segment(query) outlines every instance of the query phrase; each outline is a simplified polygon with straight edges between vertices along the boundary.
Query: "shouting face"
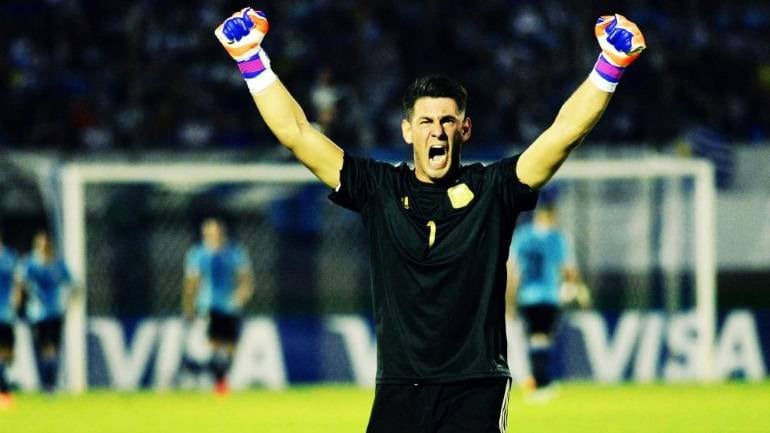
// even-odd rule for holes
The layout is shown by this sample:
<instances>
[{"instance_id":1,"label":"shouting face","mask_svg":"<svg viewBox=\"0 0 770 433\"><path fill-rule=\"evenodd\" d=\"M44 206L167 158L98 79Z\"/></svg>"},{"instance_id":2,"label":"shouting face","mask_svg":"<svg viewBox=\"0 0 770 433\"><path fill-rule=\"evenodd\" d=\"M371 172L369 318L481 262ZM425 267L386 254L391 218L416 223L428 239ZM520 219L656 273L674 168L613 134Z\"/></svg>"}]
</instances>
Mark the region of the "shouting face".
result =
<instances>
[{"instance_id":1,"label":"shouting face","mask_svg":"<svg viewBox=\"0 0 770 433\"><path fill-rule=\"evenodd\" d=\"M410 118L402 120L402 132L404 140L413 146L415 173L418 180L427 183L437 183L447 176L447 174L458 168L460 163L460 150L463 144L470 139L471 131L471 121L458 107L456 102L452 98L446 97L423 97L416 100Z\"/></svg>"}]
</instances>

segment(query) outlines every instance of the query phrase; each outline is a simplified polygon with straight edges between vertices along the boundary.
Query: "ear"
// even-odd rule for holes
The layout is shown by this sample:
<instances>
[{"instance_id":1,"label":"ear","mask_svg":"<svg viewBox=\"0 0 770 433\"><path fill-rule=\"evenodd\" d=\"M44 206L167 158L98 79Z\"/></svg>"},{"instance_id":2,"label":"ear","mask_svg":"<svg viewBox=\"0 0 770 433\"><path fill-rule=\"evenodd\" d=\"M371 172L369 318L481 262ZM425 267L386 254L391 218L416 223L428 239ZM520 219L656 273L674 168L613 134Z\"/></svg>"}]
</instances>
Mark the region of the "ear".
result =
<instances>
[{"instance_id":1,"label":"ear","mask_svg":"<svg viewBox=\"0 0 770 433\"><path fill-rule=\"evenodd\" d=\"M466 116L463 120L462 122L461 131L461 135L464 143L470 140L472 127L472 122L470 118Z\"/></svg>"},{"instance_id":2,"label":"ear","mask_svg":"<svg viewBox=\"0 0 770 433\"><path fill-rule=\"evenodd\" d=\"M404 141L408 144L412 144L413 140L412 139L412 128L411 124L407 119L403 119L401 123L402 134Z\"/></svg>"}]
</instances>

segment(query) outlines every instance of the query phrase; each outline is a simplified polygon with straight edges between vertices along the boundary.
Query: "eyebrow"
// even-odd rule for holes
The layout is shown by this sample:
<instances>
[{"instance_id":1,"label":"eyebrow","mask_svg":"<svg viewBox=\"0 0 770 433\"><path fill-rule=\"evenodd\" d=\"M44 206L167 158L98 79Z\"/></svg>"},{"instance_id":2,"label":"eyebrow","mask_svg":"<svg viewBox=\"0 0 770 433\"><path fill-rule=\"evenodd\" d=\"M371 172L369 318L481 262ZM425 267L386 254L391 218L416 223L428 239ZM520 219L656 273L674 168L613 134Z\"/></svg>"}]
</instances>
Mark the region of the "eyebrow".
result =
<instances>
[{"instance_id":1,"label":"eyebrow","mask_svg":"<svg viewBox=\"0 0 770 433\"><path fill-rule=\"evenodd\" d=\"M449 120L457 120L461 119L458 116L450 114L440 116L439 121L442 122ZM435 118L425 115L421 116L419 116L417 120L420 121L425 120L429 120L431 121Z\"/></svg>"}]
</instances>

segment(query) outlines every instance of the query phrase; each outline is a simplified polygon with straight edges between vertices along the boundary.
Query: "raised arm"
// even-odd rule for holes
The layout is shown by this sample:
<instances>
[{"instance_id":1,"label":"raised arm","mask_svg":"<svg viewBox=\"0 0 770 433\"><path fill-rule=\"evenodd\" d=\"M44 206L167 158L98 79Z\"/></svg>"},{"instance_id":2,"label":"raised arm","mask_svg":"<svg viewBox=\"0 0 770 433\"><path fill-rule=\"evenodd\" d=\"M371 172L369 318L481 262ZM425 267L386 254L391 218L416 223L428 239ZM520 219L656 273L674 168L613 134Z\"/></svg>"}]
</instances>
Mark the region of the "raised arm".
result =
<instances>
[{"instance_id":1,"label":"raised arm","mask_svg":"<svg viewBox=\"0 0 770 433\"><path fill-rule=\"evenodd\" d=\"M601 117L609 102L620 78L626 67L632 63L646 47L643 35L636 25L621 15L616 15L600 17L595 27L595 33L602 50L591 74L566 101L561 108L553 124L542 133L522 154L517 164L516 173L521 182L535 189L541 188L555 173L571 152L592 129Z\"/></svg>"},{"instance_id":2,"label":"raised arm","mask_svg":"<svg viewBox=\"0 0 770 433\"><path fill-rule=\"evenodd\" d=\"M331 188L336 188L339 184L339 174L343 161L343 150L327 137L311 126L303 110L271 69L269 57L261 47L261 43L269 27L265 14L247 7L227 18L214 32L226 50L237 63L262 118L281 144L287 148L324 183Z\"/></svg>"}]
</instances>

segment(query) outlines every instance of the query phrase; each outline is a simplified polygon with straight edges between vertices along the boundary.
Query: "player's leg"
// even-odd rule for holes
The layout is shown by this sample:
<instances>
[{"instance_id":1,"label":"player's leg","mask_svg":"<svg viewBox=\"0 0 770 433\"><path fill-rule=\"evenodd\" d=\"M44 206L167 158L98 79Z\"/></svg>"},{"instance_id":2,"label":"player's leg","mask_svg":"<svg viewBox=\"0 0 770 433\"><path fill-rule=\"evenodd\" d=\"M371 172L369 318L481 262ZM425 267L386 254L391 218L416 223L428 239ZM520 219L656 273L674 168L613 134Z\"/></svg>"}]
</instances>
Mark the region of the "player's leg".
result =
<instances>
[{"instance_id":1,"label":"player's leg","mask_svg":"<svg viewBox=\"0 0 770 433\"><path fill-rule=\"evenodd\" d=\"M240 318L232 314L216 311L212 311L210 315L209 336L212 347L212 356L210 366L215 379L216 387L217 392L224 393L228 391L228 385L226 379L227 374L231 366L234 352L238 338L240 334Z\"/></svg>"},{"instance_id":2,"label":"player's leg","mask_svg":"<svg viewBox=\"0 0 770 433\"><path fill-rule=\"evenodd\" d=\"M441 385L442 391L438 398L433 415L433 425L429 431L439 433L464 433L468 432L481 433L506 433L507 426L508 408L511 380L507 378L492 378L490 379L479 379Z\"/></svg>"},{"instance_id":3,"label":"player's leg","mask_svg":"<svg viewBox=\"0 0 770 433\"><path fill-rule=\"evenodd\" d=\"M6 396L11 392L8 376L8 369L9 369L13 359L13 352L15 340L14 337L14 333L12 325L8 323L0 323L0 398L5 398L2 396Z\"/></svg>"},{"instance_id":4,"label":"player's leg","mask_svg":"<svg viewBox=\"0 0 770 433\"><path fill-rule=\"evenodd\" d=\"M41 382L45 391L50 392L55 390L58 372L59 354L61 341L62 321L61 317L57 317L44 320L38 323L35 328L38 344L38 349L40 357L41 375Z\"/></svg>"},{"instance_id":5,"label":"player's leg","mask_svg":"<svg viewBox=\"0 0 770 433\"><path fill-rule=\"evenodd\" d=\"M548 387L553 381L552 368L553 334L558 314L556 306L545 304L530 307L527 312L529 355L532 373L535 381L536 388L540 389Z\"/></svg>"},{"instance_id":6,"label":"player's leg","mask_svg":"<svg viewBox=\"0 0 770 433\"><path fill-rule=\"evenodd\" d=\"M229 392L229 386L226 378L232 362L232 356L234 349L233 344L220 341L212 341L212 349L213 349L210 367L215 380L215 391L221 394Z\"/></svg>"},{"instance_id":7,"label":"player's leg","mask_svg":"<svg viewBox=\"0 0 770 433\"><path fill-rule=\"evenodd\" d=\"M196 328L196 319L184 318L182 324L182 344L183 344L179 370L176 378L177 384L183 388L191 388L199 378L204 369L203 365L191 355L191 347Z\"/></svg>"},{"instance_id":8,"label":"player's leg","mask_svg":"<svg viewBox=\"0 0 770 433\"><path fill-rule=\"evenodd\" d=\"M186 317L182 319L182 358L179 366L181 375L187 375L198 376L203 368L200 363L190 354L191 351L190 346L194 338L195 332L197 328L196 324L197 318L188 318Z\"/></svg>"},{"instance_id":9,"label":"player's leg","mask_svg":"<svg viewBox=\"0 0 770 433\"><path fill-rule=\"evenodd\" d=\"M377 384L375 390L375 396L366 433L390 433L394 432L407 433L430 433L430 421L433 408L439 389L439 385L391 384Z\"/></svg>"},{"instance_id":10,"label":"player's leg","mask_svg":"<svg viewBox=\"0 0 770 433\"><path fill-rule=\"evenodd\" d=\"M528 393L536 389L538 382L538 376L543 373L540 368L542 364L540 355L541 351L542 341L539 337L537 331L539 327L539 313L538 306L534 305L529 305L525 306L520 306L519 310L520 316L523 320L524 329L527 339L527 344L528 350L527 354L530 366L530 375L525 382L525 392Z\"/></svg>"}]
</instances>

